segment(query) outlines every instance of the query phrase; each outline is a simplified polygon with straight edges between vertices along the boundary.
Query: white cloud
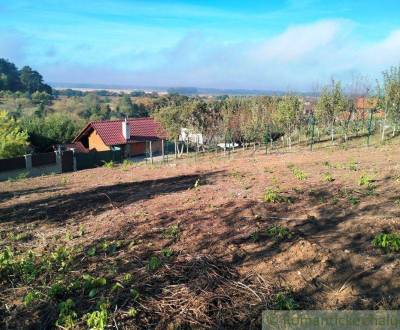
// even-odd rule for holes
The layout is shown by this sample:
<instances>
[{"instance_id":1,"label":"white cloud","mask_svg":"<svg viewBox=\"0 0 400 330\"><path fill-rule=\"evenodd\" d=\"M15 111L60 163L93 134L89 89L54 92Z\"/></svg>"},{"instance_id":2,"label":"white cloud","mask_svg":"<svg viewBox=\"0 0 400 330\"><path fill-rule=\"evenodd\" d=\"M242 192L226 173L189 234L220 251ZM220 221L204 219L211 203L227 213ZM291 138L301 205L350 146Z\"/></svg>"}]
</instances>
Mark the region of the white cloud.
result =
<instances>
[{"instance_id":1,"label":"white cloud","mask_svg":"<svg viewBox=\"0 0 400 330\"><path fill-rule=\"evenodd\" d=\"M140 52L128 51L121 55L120 61L126 64L126 70L112 69L112 62L104 70L104 66L83 67L73 63L65 64L62 73L57 65L52 67L43 67L47 80L56 81L90 82L161 86L191 86L206 87L310 90L314 84L327 82L332 76L346 80L359 73L370 76L374 79L379 77L381 71L400 63L400 30L393 31L383 40L372 42L361 41L357 36L355 23L344 20L324 20L305 25L291 26L285 31L268 39L257 42L225 43L215 38L198 33L190 33L174 46L157 52ZM118 63L118 55L112 60Z\"/></svg>"}]
</instances>

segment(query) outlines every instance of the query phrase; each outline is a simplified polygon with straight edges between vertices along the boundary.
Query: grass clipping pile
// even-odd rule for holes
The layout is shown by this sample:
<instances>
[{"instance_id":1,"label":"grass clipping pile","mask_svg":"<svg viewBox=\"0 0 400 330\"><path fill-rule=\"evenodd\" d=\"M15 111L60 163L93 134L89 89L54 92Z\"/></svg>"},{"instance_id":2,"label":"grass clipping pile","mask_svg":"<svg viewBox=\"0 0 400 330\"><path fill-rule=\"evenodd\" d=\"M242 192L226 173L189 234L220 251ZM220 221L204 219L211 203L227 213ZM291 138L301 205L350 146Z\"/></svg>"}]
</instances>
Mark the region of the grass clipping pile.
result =
<instances>
[{"instance_id":1,"label":"grass clipping pile","mask_svg":"<svg viewBox=\"0 0 400 330\"><path fill-rule=\"evenodd\" d=\"M160 329L168 328L187 327L215 328L231 326L243 328L260 326L261 320L261 311L271 304L274 291L271 285L254 273L241 278L237 272L221 260L208 255L201 255L196 257L188 256L181 256L171 265L167 265L152 277L152 283L146 283L147 291L160 291L141 302L141 308L144 313L141 324L152 327L156 326ZM164 281L163 285L157 290L158 281Z\"/></svg>"}]
</instances>

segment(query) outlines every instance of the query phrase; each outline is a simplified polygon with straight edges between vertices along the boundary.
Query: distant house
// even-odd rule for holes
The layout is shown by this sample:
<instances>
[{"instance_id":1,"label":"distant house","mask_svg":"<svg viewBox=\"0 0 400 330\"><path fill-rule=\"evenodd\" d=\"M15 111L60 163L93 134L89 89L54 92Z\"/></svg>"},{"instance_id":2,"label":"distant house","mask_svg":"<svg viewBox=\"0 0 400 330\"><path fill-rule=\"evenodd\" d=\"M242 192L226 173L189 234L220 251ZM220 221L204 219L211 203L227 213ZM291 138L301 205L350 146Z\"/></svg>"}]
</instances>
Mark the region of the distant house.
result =
<instances>
[{"instance_id":1,"label":"distant house","mask_svg":"<svg viewBox=\"0 0 400 330\"><path fill-rule=\"evenodd\" d=\"M103 151L121 149L124 157L131 157L143 155L150 151L154 154L161 153L162 147L162 141L166 139L166 133L159 123L152 118L137 118L133 119L95 121L87 124L87 125L74 140L72 144L66 146L70 149L74 148L77 152Z\"/></svg>"}]
</instances>

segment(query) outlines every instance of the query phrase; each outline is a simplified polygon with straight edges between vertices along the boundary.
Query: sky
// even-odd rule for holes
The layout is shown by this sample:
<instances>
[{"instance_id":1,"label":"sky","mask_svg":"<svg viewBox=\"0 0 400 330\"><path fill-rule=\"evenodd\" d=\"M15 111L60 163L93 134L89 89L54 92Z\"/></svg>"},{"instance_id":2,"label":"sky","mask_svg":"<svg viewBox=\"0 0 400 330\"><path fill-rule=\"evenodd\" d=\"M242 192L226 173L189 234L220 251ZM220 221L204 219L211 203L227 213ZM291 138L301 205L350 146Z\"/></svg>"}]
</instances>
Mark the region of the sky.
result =
<instances>
[{"instance_id":1,"label":"sky","mask_svg":"<svg viewBox=\"0 0 400 330\"><path fill-rule=\"evenodd\" d=\"M6 58L19 66L28 65L42 73L46 82L90 83L144 86L231 88L294 91L314 91L334 78L349 84L361 77L372 84L381 76L382 71L400 63L400 0L349 0L345 1L293 0L280 1L274 0L255 1L221 0L188 1L82 0L0 0L0 58Z\"/></svg>"}]
</instances>

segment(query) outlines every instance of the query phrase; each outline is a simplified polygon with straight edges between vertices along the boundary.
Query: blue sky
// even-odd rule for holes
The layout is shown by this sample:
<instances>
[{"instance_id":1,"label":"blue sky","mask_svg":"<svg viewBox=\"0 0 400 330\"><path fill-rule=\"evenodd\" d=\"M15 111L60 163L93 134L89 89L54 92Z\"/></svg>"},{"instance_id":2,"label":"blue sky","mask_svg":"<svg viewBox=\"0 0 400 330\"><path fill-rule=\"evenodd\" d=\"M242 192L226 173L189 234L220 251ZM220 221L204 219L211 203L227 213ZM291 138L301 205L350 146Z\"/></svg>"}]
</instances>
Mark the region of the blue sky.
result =
<instances>
[{"instance_id":1,"label":"blue sky","mask_svg":"<svg viewBox=\"0 0 400 330\"><path fill-rule=\"evenodd\" d=\"M230 88L250 88L276 90L312 90L325 83L332 77L349 82L362 75L373 84L382 71L393 65L400 65L400 0L374 0L322 1L315 0L259 1L193 1L144 1L122 0L75 1L69 0L0 0L0 57L5 57L20 66L27 64L42 72L46 81L55 82L122 84L145 86L188 86Z\"/></svg>"}]
</instances>

